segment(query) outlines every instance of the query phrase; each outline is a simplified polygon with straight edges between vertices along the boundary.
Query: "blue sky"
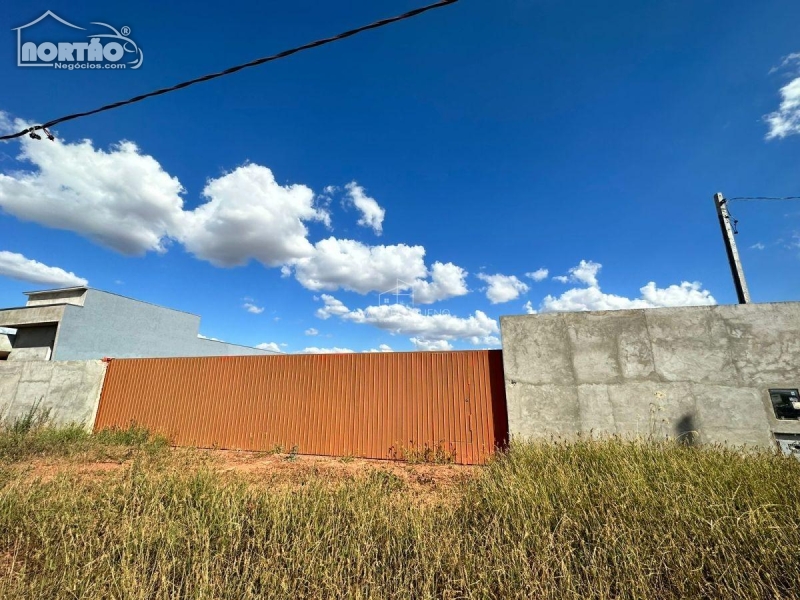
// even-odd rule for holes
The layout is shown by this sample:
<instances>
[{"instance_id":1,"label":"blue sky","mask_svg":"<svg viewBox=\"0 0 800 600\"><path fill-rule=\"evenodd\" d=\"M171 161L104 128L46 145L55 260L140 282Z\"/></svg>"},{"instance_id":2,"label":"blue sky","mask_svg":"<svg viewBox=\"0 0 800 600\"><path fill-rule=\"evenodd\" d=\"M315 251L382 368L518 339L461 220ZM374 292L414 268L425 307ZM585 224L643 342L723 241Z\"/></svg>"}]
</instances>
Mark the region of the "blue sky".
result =
<instances>
[{"instance_id":1,"label":"blue sky","mask_svg":"<svg viewBox=\"0 0 800 600\"><path fill-rule=\"evenodd\" d=\"M290 353L315 348L377 349L476 348L497 346L499 315L528 312L736 302L712 201L713 194L782 196L800 194L800 79L799 2L622 2L614 3L516 0L463 1L425 16L193 88L56 127L57 140L0 142L0 306L19 306L22 292L86 278L91 286L203 315L202 334L245 345L272 344ZM13 128L17 120L36 123L117 100L271 53L418 6L411 1L293 2L159 3L53 2L6 3L0 12L0 95L1 127ZM87 29L92 20L129 28L145 59L139 70L71 71L16 66L16 28L48 11ZM800 300L800 202L732 203L741 233L737 239L755 302ZM404 281L415 303L382 303L377 292ZM63 26L43 22L31 35L65 37Z\"/></svg>"}]
</instances>

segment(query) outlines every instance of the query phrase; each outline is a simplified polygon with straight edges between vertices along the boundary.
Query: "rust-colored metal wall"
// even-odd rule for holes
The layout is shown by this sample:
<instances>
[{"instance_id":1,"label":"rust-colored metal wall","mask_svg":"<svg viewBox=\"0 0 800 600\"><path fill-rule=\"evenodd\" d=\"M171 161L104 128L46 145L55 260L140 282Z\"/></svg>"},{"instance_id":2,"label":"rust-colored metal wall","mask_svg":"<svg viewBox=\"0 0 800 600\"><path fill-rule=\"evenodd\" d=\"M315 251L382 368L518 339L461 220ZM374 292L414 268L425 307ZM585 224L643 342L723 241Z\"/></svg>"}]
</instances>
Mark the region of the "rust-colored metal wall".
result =
<instances>
[{"instance_id":1,"label":"rust-colored metal wall","mask_svg":"<svg viewBox=\"0 0 800 600\"><path fill-rule=\"evenodd\" d=\"M455 463L482 464L498 445L505 444L508 434L502 355L499 351L429 352L137 359L112 360L108 368L94 430L115 426L125 427L133 422L170 437L176 445L266 451L281 445L287 451L296 445L298 453L385 459L403 456L411 448L437 447L454 454Z\"/></svg>"}]
</instances>

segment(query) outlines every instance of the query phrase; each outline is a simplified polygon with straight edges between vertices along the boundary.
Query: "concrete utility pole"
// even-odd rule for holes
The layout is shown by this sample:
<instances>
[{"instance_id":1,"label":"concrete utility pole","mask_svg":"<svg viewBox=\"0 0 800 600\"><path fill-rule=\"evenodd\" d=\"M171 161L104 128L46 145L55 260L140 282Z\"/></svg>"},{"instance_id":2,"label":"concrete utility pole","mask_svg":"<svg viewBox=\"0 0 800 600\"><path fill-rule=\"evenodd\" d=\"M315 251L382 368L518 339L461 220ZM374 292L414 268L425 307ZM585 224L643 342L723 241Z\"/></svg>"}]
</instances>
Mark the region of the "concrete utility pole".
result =
<instances>
[{"instance_id":1,"label":"concrete utility pole","mask_svg":"<svg viewBox=\"0 0 800 600\"><path fill-rule=\"evenodd\" d=\"M727 200L723 197L722 193L717 193L713 196L725 245L728 259L737 295L739 304L746 304L751 302L749 292L747 287L743 270L734 238L734 233L731 223L730 216L727 207Z\"/></svg>"}]
</instances>

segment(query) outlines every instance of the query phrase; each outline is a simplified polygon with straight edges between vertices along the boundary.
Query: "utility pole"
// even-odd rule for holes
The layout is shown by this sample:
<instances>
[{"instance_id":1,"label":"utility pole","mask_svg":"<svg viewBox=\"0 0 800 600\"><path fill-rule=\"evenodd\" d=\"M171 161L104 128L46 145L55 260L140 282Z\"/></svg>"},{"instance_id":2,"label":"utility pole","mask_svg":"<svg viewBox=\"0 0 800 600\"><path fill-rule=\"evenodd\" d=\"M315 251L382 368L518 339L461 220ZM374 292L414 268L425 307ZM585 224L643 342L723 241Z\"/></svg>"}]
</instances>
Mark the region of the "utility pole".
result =
<instances>
[{"instance_id":1,"label":"utility pole","mask_svg":"<svg viewBox=\"0 0 800 600\"><path fill-rule=\"evenodd\" d=\"M727 201L723 196L721 192L714 195L714 201L717 212L725 246L730 267L738 299L739 304L746 304L751 302L749 292L747 287L743 270L734 238L734 231L731 225L730 215L727 208Z\"/></svg>"}]
</instances>

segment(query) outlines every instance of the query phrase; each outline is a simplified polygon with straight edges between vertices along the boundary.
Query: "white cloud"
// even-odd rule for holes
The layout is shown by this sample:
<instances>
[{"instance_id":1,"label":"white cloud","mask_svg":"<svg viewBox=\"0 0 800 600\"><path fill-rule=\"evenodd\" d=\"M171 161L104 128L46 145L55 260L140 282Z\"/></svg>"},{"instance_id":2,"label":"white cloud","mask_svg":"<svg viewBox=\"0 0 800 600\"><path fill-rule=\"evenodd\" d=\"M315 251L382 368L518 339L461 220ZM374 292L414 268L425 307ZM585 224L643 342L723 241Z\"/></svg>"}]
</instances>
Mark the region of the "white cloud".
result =
<instances>
[{"instance_id":1,"label":"white cloud","mask_svg":"<svg viewBox=\"0 0 800 600\"><path fill-rule=\"evenodd\" d=\"M243 308L248 312L254 314L260 314L264 312L264 308L258 306L252 302L248 301L243 304Z\"/></svg>"},{"instance_id":2,"label":"white cloud","mask_svg":"<svg viewBox=\"0 0 800 600\"><path fill-rule=\"evenodd\" d=\"M553 276L553 280L563 283L573 282L580 283L590 286L597 286L597 275L602 267L601 264L591 261L581 260L579 264L569 270L567 275Z\"/></svg>"},{"instance_id":3,"label":"white cloud","mask_svg":"<svg viewBox=\"0 0 800 600\"><path fill-rule=\"evenodd\" d=\"M213 341L217 341L219 342L223 340L218 339L218 338L206 336L198 333L197 337L201 339Z\"/></svg>"},{"instance_id":4,"label":"white cloud","mask_svg":"<svg viewBox=\"0 0 800 600\"><path fill-rule=\"evenodd\" d=\"M270 351L278 353L283 353L279 346L286 344L280 344L273 342L266 343L261 343L256 346L258 349Z\"/></svg>"},{"instance_id":5,"label":"white cloud","mask_svg":"<svg viewBox=\"0 0 800 600\"><path fill-rule=\"evenodd\" d=\"M469 292L466 282L467 271L452 263L435 262L431 269L431 281L420 279L413 281L411 286L414 296L414 304L430 304L445 299L464 295Z\"/></svg>"},{"instance_id":6,"label":"white cloud","mask_svg":"<svg viewBox=\"0 0 800 600\"><path fill-rule=\"evenodd\" d=\"M526 293L530 287L515 276L509 276L500 274L490 275L479 273L477 277L489 284L486 292L486 296L492 304L503 303L518 298L521 294Z\"/></svg>"},{"instance_id":7,"label":"white cloud","mask_svg":"<svg viewBox=\"0 0 800 600\"><path fill-rule=\"evenodd\" d=\"M800 53L792 53L783 58L782 62L777 66L772 67L769 72L769 75L779 71L784 68L796 61L800 63Z\"/></svg>"},{"instance_id":8,"label":"white cloud","mask_svg":"<svg viewBox=\"0 0 800 600\"><path fill-rule=\"evenodd\" d=\"M759 242L750 246L750 249L760 250L764 250L766 246L763 243Z\"/></svg>"},{"instance_id":9,"label":"white cloud","mask_svg":"<svg viewBox=\"0 0 800 600\"><path fill-rule=\"evenodd\" d=\"M446 351L453 350L453 346L448 341L444 340L431 341L414 337L412 337L411 341L414 345L416 350L421 351Z\"/></svg>"},{"instance_id":10,"label":"white cloud","mask_svg":"<svg viewBox=\"0 0 800 600\"><path fill-rule=\"evenodd\" d=\"M304 331L305 335L310 336L315 336L319 334L318 330L314 328L310 328Z\"/></svg>"},{"instance_id":11,"label":"white cloud","mask_svg":"<svg viewBox=\"0 0 800 600\"><path fill-rule=\"evenodd\" d=\"M666 307L712 305L716 304L716 301L708 290L703 290L701 282L689 282L685 281L678 285L673 284L665 288L657 288L656 283L651 281L640 289L642 299L652 307Z\"/></svg>"},{"instance_id":12,"label":"white cloud","mask_svg":"<svg viewBox=\"0 0 800 600\"><path fill-rule=\"evenodd\" d=\"M473 336L469 341L474 345L481 345L495 348L500 346L501 342L500 338L493 336Z\"/></svg>"},{"instance_id":13,"label":"white cloud","mask_svg":"<svg viewBox=\"0 0 800 600\"><path fill-rule=\"evenodd\" d=\"M357 241L330 237L316 243L310 256L294 261L295 274L298 281L306 288L314 291L343 289L364 294L371 292L382 292L395 287L398 280L409 282L426 277L428 273L424 261L425 249L421 246L408 246L404 244L386 246L382 245L370 246Z\"/></svg>"},{"instance_id":14,"label":"white cloud","mask_svg":"<svg viewBox=\"0 0 800 600\"><path fill-rule=\"evenodd\" d=\"M385 211L374 198L367 196L363 187L352 181L345 186L348 196L356 208L360 211L362 216L358 221L359 225L372 228L377 235L382 235L382 226L385 215Z\"/></svg>"},{"instance_id":15,"label":"white cloud","mask_svg":"<svg viewBox=\"0 0 800 600\"><path fill-rule=\"evenodd\" d=\"M523 306L524 311L525 310L526 314L537 314L538 311L533 307L532 303L529 299Z\"/></svg>"},{"instance_id":16,"label":"white cloud","mask_svg":"<svg viewBox=\"0 0 800 600\"><path fill-rule=\"evenodd\" d=\"M398 304L387 304L352 310L348 309L341 301L329 295L321 295L325 306L317 311L317 316L324 318L337 315L340 319L353 323L370 325L395 334L411 335L422 341L432 341L462 339L468 339L474 336L487 336L499 332L497 322L478 309L472 316L464 318L453 316L449 312L423 313L419 308Z\"/></svg>"},{"instance_id":17,"label":"white cloud","mask_svg":"<svg viewBox=\"0 0 800 600\"><path fill-rule=\"evenodd\" d=\"M252 258L267 266L279 266L293 260L312 255L314 250L307 238L306 221L320 221L330 224L330 214L314 205L314 194L310 188L299 184L283 186L277 183L271 170L264 166L249 164L208 182L202 194L209 201L190 212L185 213L182 225L176 236L192 254L217 266L226 267L244 265Z\"/></svg>"},{"instance_id":18,"label":"white cloud","mask_svg":"<svg viewBox=\"0 0 800 600\"><path fill-rule=\"evenodd\" d=\"M329 348L307 347L301 353L308 354L333 354L352 353L355 351L347 348L341 348L337 347Z\"/></svg>"},{"instance_id":19,"label":"white cloud","mask_svg":"<svg viewBox=\"0 0 800 600\"><path fill-rule=\"evenodd\" d=\"M795 134L800 134L800 75L790 81L780 89L781 102L777 111L764 116L769 128L765 139L783 138ZM779 67L775 68L771 72L784 68L793 63L800 64L800 52L788 55Z\"/></svg>"},{"instance_id":20,"label":"white cloud","mask_svg":"<svg viewBox=\"0 0 800 600\"><path fill-rule=\"evenodd\" d=\"M72 272L68 272L60 268L48 266L40 262L25 257L24 255L7 251L0 251L0 275L19 280L37 284L51 285L61 287L84 286L89 282L85 279L77 276Z\"/></svg>"},{"instance_id":21,"label":"white cloud","mask_svg":"<svg viewBox=\"0 0 800 600\"><path fill-rule=\"evenodd\" d=\"M469 293L464 280L467 272L451 263L434 263L429 272L424 260L425 248L403 244L370 246L354 240L330 238L311 243L307 224L316 221L331 227L330 212L320 205L312 190L303 184L279 185L269 167L249 163L206 183L202 195L206 201L192 210L184 209L184 189L178 179L169 175L153 157L143 154L135 144L125 141L106 150L94 148L90 140L72 144L60 140L44 143L22 138L20 160L30 163L31 170L0 174L0 209L23 220L33 221L45 226L73 231L102 245L128 255L141 255L150 251L165 252L172 240L182 243L188 252L217 266L232 267L256 260L268 267L280 267L284 278L293 274L307 289L332 291L343 289L363 294L395 288L399 279L414 289L422 304ZM349 198L362 214L360 223L381 233L385 212L355 181L346 186ZM0 111L0 125L10 128L9 117ZM25 127L26 123L18 120L13 126ZM324 194L337 191L329 185Z\"/></svg>"},{"instance_id":22,"label":"white cloud","mask_svg":"<svg viewBox=\"0 0 800 600\"><path fill-rule=\"evenodd\" d=\"M547 278L549 274L549 270L546 268L540 268L535 271L525 273L525 276L531 279L536 282L541 282Z\"/></svg>"},{"instance_id":23,"label":"white cloud","mask_svg":"<svg viewBox=\"0 0 800 600\"><path fill-rule=\"evenodd\" d=\"M364 351L366 353L382 353L391 352L393 351L391 347L389 345L385 344L380 344L378 348L379 349L372 349Z\"/></svg>"},{"instance_id":24,"label":"white cloud","mask_svg":"<svg viewBox=\"0 0 800 600\"><path fill-rule=\"evenodd\" d=\"M589 261L582 261L578 266L570 270L570 280L586 284L587 287L569 289L557 297L548 294L542 302L540 312L591 311L682 306L711 305L717 303L709 291L703 289L699 282L683 282L679 285L671 285L666 288L658 288L653 281L640 288L641 297L633 299L603 292L599 286L596 276L603 265ZM532 305L527 304L524 309L533 309Z\"/></svg>"},{"instance_id":25,"label":"white cloud","mask_svg":"<svg viewBox=\"0 0 800 600\"><path fill-rule=\"evenodd\" d=\"M332 316L344 317L351 311L339 300L332 296L326 294L322 294L321 298L323 301L324 307L317 310L316 313L317 317L323 319L327 319ZM315 296L315 300L320 299Z\"/></svg>"},{"instance_id":26,"label":"white cloud","mask_svg":"<svg viewBox=\"0 0 800 600\"><path fill-rule=\"evenodd\" d=\"M170 234L180 227L183 214L183 189L179 181L165 172L156 160L140 152L136 145L130 142L121 142L107 151L95 149L89 140L71 144L60 141L36 141L25 138L21 139L21 153L18 158L35 166L35 171L0 174L0 209L22 220L35 222L53 228L74 231L97 243L127 255L141 255L149 251L164 252ZM16 125L24 127L25 123L17 120Z\"/></svg>"}]
</instances>

